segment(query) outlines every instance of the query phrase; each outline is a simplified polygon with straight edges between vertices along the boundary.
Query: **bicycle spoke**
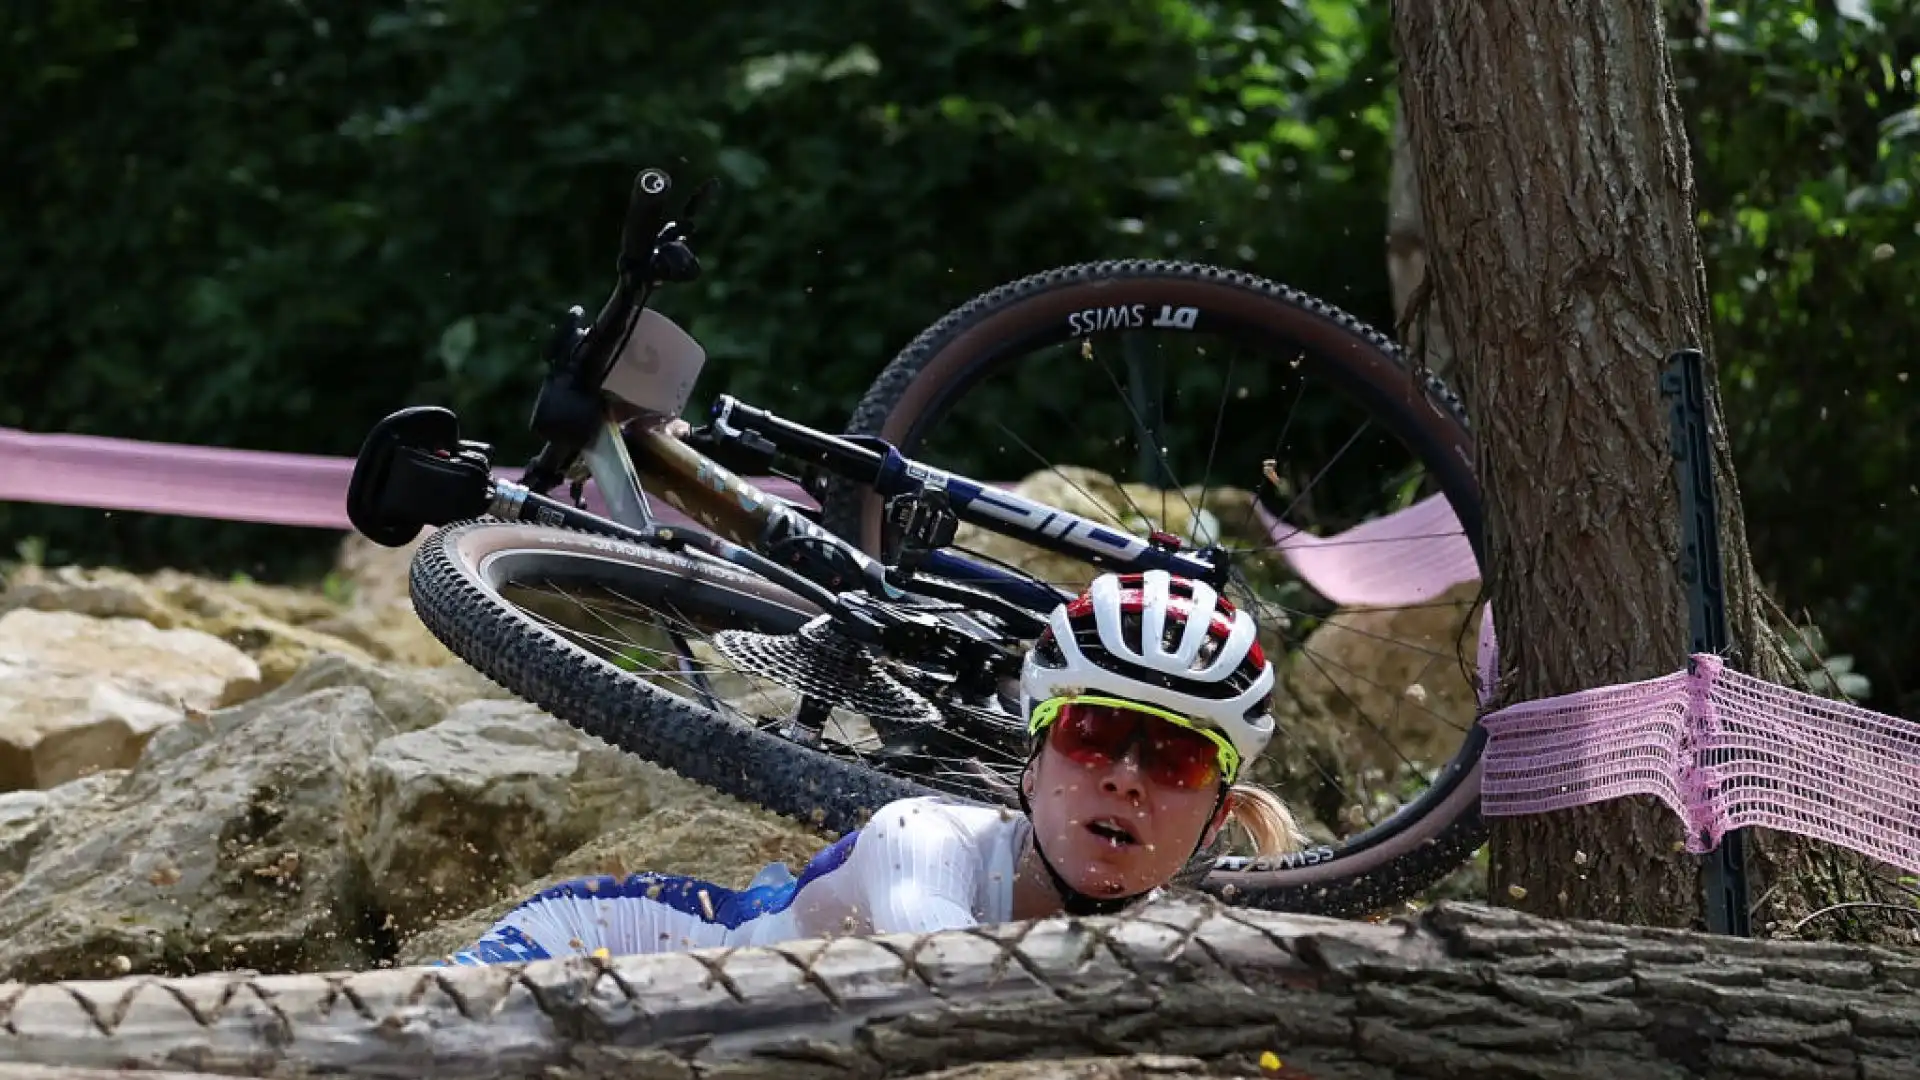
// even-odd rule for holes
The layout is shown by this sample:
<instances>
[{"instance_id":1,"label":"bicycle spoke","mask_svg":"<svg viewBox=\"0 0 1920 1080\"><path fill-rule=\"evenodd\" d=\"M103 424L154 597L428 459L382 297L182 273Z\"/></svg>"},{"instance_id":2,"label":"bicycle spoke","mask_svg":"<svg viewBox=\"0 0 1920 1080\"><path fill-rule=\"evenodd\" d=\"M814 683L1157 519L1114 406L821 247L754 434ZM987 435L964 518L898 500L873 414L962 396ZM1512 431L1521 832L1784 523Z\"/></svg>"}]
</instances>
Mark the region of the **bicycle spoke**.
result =
<instances>
[{"instance_id":1,"label":"bicycle spoke","mask_svg":"<svg viewBox=\"0 0 1920 1080\"><path fill-rule=\"evenodd\" d=\"M1199 521L1199 512L1192 502L1186 500L1185 493L1166 455L1165 448L1156 444L1154 450L1160 472L1164 473L1166 483L1160 486L1162 502L1162 514L1158 521L1165 522L1165 499L1168 486L1179 492L1186 504L1190 519L1196 525ZM1098 364L1121 397L1138 428L1144 431L1146 426L1127 391L1121 387L1110 366L1102 360ZM1086 359L1094 359L1093 352L1090 346L1082 353ZM1128 335L1126 340L1137 340ZM1151 483L1151 479L1142 478Z\"/></svg>"},{"instance_id":2,"label":"bicycle spoke","mask_svg":"<svg viewBox=\"0 0 1920 1080\"><path fill-rule=\"evenodd\" d=\"M1220 440L1228 397L1232 391L1235 362L1233 355L1229 353L1227 371L1222 383L1221 394L1216 407L1214 422L1202 478L1199 505L1204 508L1214 462ZM1210 537L1208 542L1224 545L1224 537Z\"/></svg>"}]
</instances>

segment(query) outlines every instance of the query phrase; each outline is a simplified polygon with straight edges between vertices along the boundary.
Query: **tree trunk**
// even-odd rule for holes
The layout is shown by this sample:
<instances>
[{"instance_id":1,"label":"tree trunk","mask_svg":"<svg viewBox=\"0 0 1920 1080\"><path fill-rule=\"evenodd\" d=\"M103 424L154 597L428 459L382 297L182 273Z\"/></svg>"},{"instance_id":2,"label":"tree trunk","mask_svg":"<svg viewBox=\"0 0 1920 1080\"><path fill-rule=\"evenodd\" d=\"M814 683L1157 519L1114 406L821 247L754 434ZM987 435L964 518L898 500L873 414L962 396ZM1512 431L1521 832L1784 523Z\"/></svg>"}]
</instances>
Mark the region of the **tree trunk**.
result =
<instances>
[{"instance_id":1,"label":"tree trunk","mask_svg":"<svg viewBox=\"0 0 1920 1080\"><path fill-rule=\"evenodd\" d=\"M205 1080L205 1075L576 1080L717 1077L777 1080L906 1077L982 1080L1244 1076L1359 1080L1471 1076L1581 1080L1591 1077L1920 1077L1920 954L1874 947L1747 941L1641 928L1559 923L1476 905L1440 905L1408 920L1377 924L1237 909L1204 898L1158 902L1116 918L1044 920L945 933L795 942L778 947L471 968L412 968L328 976L223 974L0 987L0 1080L96 1080L81 1070L123 1068L161 1080Z\"/></svg>"},{"instance_id":2,"label":"tree trunk","mask_svg":"<svg viewBox=\"0 0 1920 1080\"><path fill-rule=\"evenodd\" d=\"M1427 244L1418 168L1407 140L1405 102L1397 97L1394 103L1388 196L1387 261L1397 340L1422 365L1445 378L1455 355L1440 318L1431 301L1431 286L1426 281ZM1710 0L1664 0L1668 40L1711 40ZM1698 146L1692 127L1686 128L1690 147Z\"/></svg>"},{"instance_id":3,"label":"tree trunk","mask_svg":"<svg viewBox=\"0 0 1920 1080\"><path fill-rule=\"evenodd\" d=\"M1418 171L1407 140L1404 105L1395 103L1388 202L1387 261L1395 320L1395 337L1419 365L1445 378L1451 366L1454 354L1443 326L1431 302L1423 211L1421 207Z\"/></svg>"},{"instance_id":4,"label":"tree trunk","mask_svg":"<svg viewBox=\"0 0 1920 1080\"><path fill-rule=\"evenodd\" d=\"M1462 4L1397 3L1394 27L1411 152L1417 166L1433 300L1458 356L1453 372L1476 426L1486 509L1488 584L1500 634L1501 705L1667 674L1682 666L1688 647L1687 595L1678 573L1679 503L1659 375L1670 352L1689 345L1708 352L1709 409L1720 414L1689 153L1672 84L1658 0L1603 0L1544 4L1533 0L1473 0ZM1681 824L1652 799L1629 798L1528 819L1493 819L1491 895L1536 913L1665 926L1704 926L1700 861L1680 855ZM1789 835L1749 837L1749 872L1756 933L1871 889L1855 859ZM1733 666L1790 685L1798 673L1763 615L1763 595L1750 561L1729 446L1717 421L1713 433ZM1830 919L1813 929L1833 934L1843 925Z\"/></svg>"}]
</instances>

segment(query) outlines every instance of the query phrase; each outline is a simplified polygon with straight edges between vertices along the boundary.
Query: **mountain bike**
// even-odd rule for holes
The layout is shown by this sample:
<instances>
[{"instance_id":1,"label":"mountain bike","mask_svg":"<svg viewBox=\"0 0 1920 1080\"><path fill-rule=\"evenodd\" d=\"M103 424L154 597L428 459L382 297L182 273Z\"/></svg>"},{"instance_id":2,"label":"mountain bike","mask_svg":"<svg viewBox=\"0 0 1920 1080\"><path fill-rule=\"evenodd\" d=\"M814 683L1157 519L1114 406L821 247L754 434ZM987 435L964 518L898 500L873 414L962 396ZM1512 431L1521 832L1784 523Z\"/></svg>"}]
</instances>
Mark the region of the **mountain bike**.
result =
<instances>
[{"instance_id":1,"label":"mountain bike","mask_svg":"<svg viewBox=\"0 0 1920 1080\"><path fill-rule=\"evenodd\" d=\"M701 346L651 304L658 289L699 276L690 238L705 185L675 214L666 172L647 168L636 176L622 233L615 288L594 319L572 306L549 341L530 428L544 444L517 481L496 476L489 445L463 437L457 416L440 406L403 407L373 426L358 455L347 498L353 526L375 543L403 547L434 526L412 557L411 592L421 621L464 662L565 722L698 783L836 834L856 827L888 800L932 793L1010 807L1025 736L1016 687L1021 656L1052 610L1096 572L1161 570L1202 580L1258 606L1269 651L1302 674L1282 680L1277 702L1323 675L1351 701L1357 684L1296 660L1316 636L1345 634L1342 611L1232 537L1277 535L1296 517L1362 522L1426 501L1449 511L1477 569L1481 543L1470 431L1457 398L1436 378L1413 374L1390 341L1332 306L1255 276L1189 263L1130 261L1067 266L989 291L928 328L881 371L842 433L822 431L721 393L699 427L678 420L706 357ZM1274 765L1317 809L1315 845L1279 859L1209 854L1197 886L1234 904L1335 914L1365 914L1412 896L1459 868L1484 838L1477 801L1481 729L1465 722L1457 750L1428 752L1425 785L1370 794L1386 816L1368 821L1358 769L1314 779L1311 766ZM963 460L1035 441L1000 435L1015 413L1062 400L1048 389L1102 359L1113 335L1158 330L1188 342L1206 334L1282 350L1289 359L1218 378L1200 361L1171 368L1126 352L1128 383L1221 390L1210 422L1172 426L1147 394L1130 389L1118 411L1074 399L1071 414L1039 435L1088 463L1126 456L1156 479L1130 488L1081 464L1043 467L1025 479L983 479L922 459L947 424ZM1298 371L1324 378L1359 406L1366 428L1414 457L1413 469L1329 493L1283 473L1326 425L1323 411L1291 412L1252 489L1177 483L1204 433L1213 463L1229 416L1270 417L1277 379ZM1304 715L1284 720L1268 758L1327 756L1375 736L1314 728ZM969 429L957 408L971 398L987 403L988 419ZM1032 386L982 390L1007 372ZM1030 549L1019 559L992 555L992 543ZM1452 663L1437 646L1425 680ZM1020 364L1055 347L1068 359ZM1030 495L1051 482L1063 496ZM590 480L604 513L584 497Z\"/></svg>"}]
</instances>

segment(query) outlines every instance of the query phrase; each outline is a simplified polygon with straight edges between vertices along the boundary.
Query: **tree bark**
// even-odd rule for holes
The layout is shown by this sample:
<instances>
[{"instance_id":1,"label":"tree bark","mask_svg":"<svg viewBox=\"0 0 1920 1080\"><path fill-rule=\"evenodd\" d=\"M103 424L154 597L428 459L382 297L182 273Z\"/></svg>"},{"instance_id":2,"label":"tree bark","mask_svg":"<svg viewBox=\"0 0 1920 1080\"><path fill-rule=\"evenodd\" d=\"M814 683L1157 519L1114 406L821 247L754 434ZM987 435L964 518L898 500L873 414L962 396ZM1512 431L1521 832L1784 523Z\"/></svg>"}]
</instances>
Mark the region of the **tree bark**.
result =
<instances>
[{"instance_id":1,"label":"tree bark","mask_svg":"<svg viewBox=\"0 0 1920 1080\"><path fill-rule=\"evenodd\" d=\"M1394 24L1410 147L1417 169L1433 301L1458 356L1453 373L1475 423L1486 514L1488 582L1500 638L1502 684L1494 706L1669 674L1683 665L1688 646L1687 594L1678 573L1679 509L1666 408L1657 383L1667 355L1686 346L1707 352L1710 415L1720 414L1690 157L1671 75L1658 0L1605 0L1543 4L1533 0L1475 0L1460 4L1397 3ZM1536 913L1666 926L1703 926L1700 860L1680 856L1680 822L1652 799L1632 798L1530 818L1492 820L1492 896ZM1857 861L1794 836L1767 834L1749 839L1749 874L1756 932L1872 889ZM1733 667L1791 686L1799 673L1764 617L1762 588L1751 566L1730 449L1716 420L1713 435ZM1828 921L1815 929L1843 933L1843 923Z\"/></svg>"},{"instance_id":2,"label":"tree bark","mask_svg":"<svg viewBox=\"0 0 1920 1080\"><path fill-rule=\"evenodd\" d=\"M1453 364L1454 352L1440 316L1431 302L1431 287L1427 280L1427 243L1418 169L1408 142L1404 101L1397 97L1394 103L1388 196L1387 261L1397 340L1422 365L1444 378ZM1690 40L1709 40L1711 33L1710 0L1663 0L1669 41L1684 35ZM1691 126L1687 130L1690 148L1698 145Z\"/></svg>"},{"instance_id":3,"label":"tree bark","mask_svg":"<svg viewBox=\"0 0 1920 1080\"><path fill-rule=\"evenodd\" d=\"M1749 941L1643 928L1551 922L1504 909L1443 904L1412 918L1379 925L1239 909L1202 898L1162 901L1115 918L1046 920L934 934L805 941L764 948L468 968L411 968L326 976L221 974L0 987L0 1080L42 1080L19 1065L47 1066L46 1080L96 1080L80 1070L121 1068L167 1080L167 1074L574 1080L663 1077L793 1080L887 1077L1004 1080L1057 1076L1105 1079L1228 1075L1357 1080L1472 1076L1582 1080L1592 1077L1920 1077L1920 954L1879 947Z\"/></svg>"},{"instance_id":4,"label":"tree bark","mask_svg":"<svg viewBox=\"0 0 1920 1080\"><path fill-rule=\"evenodd\" d=\"M1453 349L1431 301L1431 287L1428 281L1426 237L1417 166L1407 140L1404 105L1395 102L1388 200L1387 259L1397 339L1417 364L1444 378L1453 364Z\"/></svg>"}]
</instances>

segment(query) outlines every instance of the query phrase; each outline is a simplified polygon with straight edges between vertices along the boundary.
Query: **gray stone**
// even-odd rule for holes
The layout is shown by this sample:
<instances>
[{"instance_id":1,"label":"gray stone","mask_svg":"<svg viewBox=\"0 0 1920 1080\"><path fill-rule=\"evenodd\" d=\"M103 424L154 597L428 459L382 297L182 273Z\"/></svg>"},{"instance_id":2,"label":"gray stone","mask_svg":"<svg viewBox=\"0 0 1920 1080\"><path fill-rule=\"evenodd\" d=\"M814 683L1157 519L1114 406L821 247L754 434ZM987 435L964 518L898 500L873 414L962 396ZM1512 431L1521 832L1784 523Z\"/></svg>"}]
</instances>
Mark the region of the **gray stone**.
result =
<instances>
[{"instance_id":1,"label":"gray stone","mask_svg":"<svg viewBox=\"0 0 1920 1080\"><path fill-rule=\"evenodd\" d=\"M357 845L369 819L365 777L372 749L394 731L363 686L316 691L260 710L224 737L123 773L96 777L50 792L36 842L16 883L0 899L0 977L33 980L135 971L183 972L241 967L280 971L368 967L386 948L365 922L367 884Z\"/></svg>"},{"instance_id":2,"label":"gray stone","mask_svg":"<svg viewBox=\"0 0 1920 1080\"><path fill-rule=\"evenodd\" d=\"M408 934L449 915L458 915L547 870L561 856L614 828L641 818L653 808L663 770L615 750L523 702L478 701L458 707L436 726L391 737L377 748L371 772L374 812L364 849L376 904L390 915L397 930Z\"/></svg>"}]
</instances>

